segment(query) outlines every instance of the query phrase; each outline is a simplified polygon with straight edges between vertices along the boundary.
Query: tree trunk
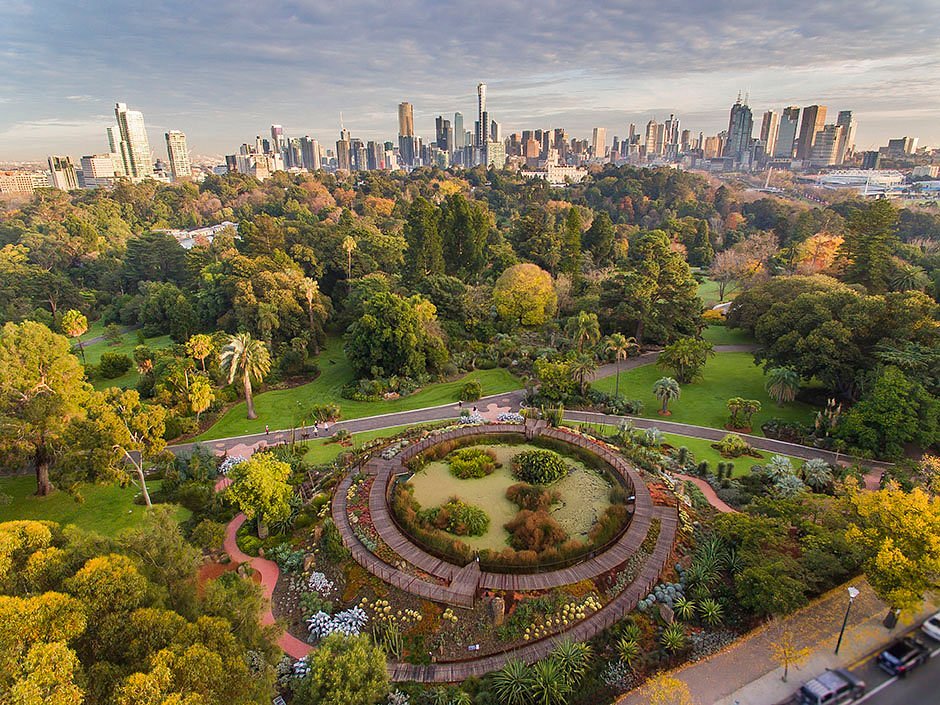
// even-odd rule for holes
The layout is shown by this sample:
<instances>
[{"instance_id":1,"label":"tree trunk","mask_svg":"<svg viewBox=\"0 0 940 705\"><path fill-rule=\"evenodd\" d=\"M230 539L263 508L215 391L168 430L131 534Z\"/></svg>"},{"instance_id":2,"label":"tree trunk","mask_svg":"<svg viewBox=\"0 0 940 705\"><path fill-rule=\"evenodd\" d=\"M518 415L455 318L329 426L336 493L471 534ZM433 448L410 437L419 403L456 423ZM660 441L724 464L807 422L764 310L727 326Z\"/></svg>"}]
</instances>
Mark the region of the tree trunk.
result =
<instances>
[{"instance_id":1,"label":"tree trunk","mask_svg":"<svg viewBox=\"0 0 940 705\"><path fill-rule=\"evenodd\" d=\"M617 361L616 376L615 393L615 397L619 397L619 386L620 364L620 360L619 355Z\"/></svg>"},{"instance_id":2,"label":"tree trunk","mask_svg":"<svg viewBox=\"0 0 940 705\"><path fill-rule=\"evenodd\" d=\"M638 345L642 345L643 336L645 324L644 318L640 318L637 324L634 338L635 337Z\"/></svg>"},{"instance_id":3,"label":"tree trunk","mask_svg":"<svg viewBox=\"0 0 940 705\"><path fill-rule=\"evenodd\" d=\"M248 373L246 372L243 377L244 389L246 399L247 411L247 419L252 420L257 419L257 415L255 412L252 394L251 382Z\"/></svg>"},{"instance_id":4,"label":"tree trunk","mask_svg":"<svg viewBox=\"0 0 940 705\"><path fill-rule=\"evenodd\" d=\"M724 301L725 290L727 282L722 280L718 280L718 290L720 303Z\"/></svg>"},{"instance_id":5,"label":"tree trunk","mask_svg":"<svg viewBox=\"0 0 940 705\"><path fill-rule=\"evenodd\" d=\"M42 441L37 448L34 456L34 460L37 483L36 496L47 496L52 493L54 488L49 478L49 471L51 460Z\"/></svg>"},{"instance_id":6,"label":"tree trunk","mask_svg":"<svg viewBox=\"0 0 940 705\"><path fill-rule=\"evenodd\" d=\"M662 405L661 414L664 416L668 414L668 407L669 399L664 397Z\"/></svg>"},{"instance_id":7,"label":"tree trunk","mask_svg":"<svg viewBox=\"0 0 940 705\"><path fill-rule=\"evenodd\" d=\"M205 357L200 358L200 359L202 371L205 373L206 371L205 361Z\"/></svg>"},{"instance_id":8,"label":"tree trunk","mask_svg":"<svg viewBox=\"0 0 940 705\"><path fill-rule=\"evenodd\" d=\"M86 364L85 356L82 342L80 338L78 336L77 341L79 347L83 365Z\"/></svg>"},{"instance_id":9,"label":"tree trunk","mask_svg":"<svg viewBox=\"0 0 940 705\"><path fill-rule=\"evenodd\" d=\"M152 504L148 489L147 490L145 475L142 466L143 459L141 454L141 460L139 462L130 454L126 448L121 447L127 460L133 465L146 506L148 509L152 508Z\"/></svg>"},{"instance_id":10,"label":"tree trunk","mask_svg":"<svg viewBox=\"0 0 940 705\"><path fill-rule=\"evenodd\" d=\"M267 538L269 534L267 525L259 518L257 524L257 528L258 538L263 540Z\"/></svg>"}]
</instances>

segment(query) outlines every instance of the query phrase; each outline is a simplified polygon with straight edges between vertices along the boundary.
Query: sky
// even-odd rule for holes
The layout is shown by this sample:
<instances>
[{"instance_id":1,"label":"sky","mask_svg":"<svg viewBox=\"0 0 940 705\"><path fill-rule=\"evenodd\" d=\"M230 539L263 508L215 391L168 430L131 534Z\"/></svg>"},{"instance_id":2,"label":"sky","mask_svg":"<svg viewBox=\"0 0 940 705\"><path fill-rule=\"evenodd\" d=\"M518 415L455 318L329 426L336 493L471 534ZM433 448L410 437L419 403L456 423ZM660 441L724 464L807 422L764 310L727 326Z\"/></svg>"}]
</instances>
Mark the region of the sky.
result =
<instances>
[{"instance_id":1,"label":"sky","mask_svg":"<svg viewBox=\"0 0 940 705\"><path fill-rule=\"evenodd\" d=\"M937 0L772 0L618 0L478 0L457 3L444 0L305 0L253 2L238 0L0 0L0 161L44 159L50 153L79 156L108 150L104 128L113 122L115 101L143 111L155 157L165 157L164 131L182 129L195 155L223 155L281 123L289 137L311 135L330 147L338 137L341 116L354 137L389 140L397 134L397 104L403 100L414 104L416 133L433 141L435 116L460 111L469 130L476 115L476 83L488 83L488 111L507 134L527 128L565 127L571 136L589 137L592 126L606 127L608 139L675 112L685 128L712 134L727 128L729 108L740 90L748 95L758 133L762 111L792 105L826 104L833 122L838 109L856 112L858 148L877 147L891 137L918 136L921 144L940 145L940 14Z\"/></svg>"}]
</instances>

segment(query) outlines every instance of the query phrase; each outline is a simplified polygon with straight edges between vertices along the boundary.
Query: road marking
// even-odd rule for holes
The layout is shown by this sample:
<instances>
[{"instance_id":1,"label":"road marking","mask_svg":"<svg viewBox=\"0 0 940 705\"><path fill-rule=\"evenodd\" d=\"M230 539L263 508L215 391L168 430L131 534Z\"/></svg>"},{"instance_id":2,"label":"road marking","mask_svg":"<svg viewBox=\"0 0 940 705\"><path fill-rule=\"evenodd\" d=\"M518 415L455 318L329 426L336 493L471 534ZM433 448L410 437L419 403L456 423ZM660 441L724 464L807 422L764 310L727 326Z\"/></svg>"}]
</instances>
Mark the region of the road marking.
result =
<instances>
[{"instance_id":1,"label":"road marking","mask_svg":"<svg viewBox=\"0 0 940 705\"><path fill-rule=\"evenodd\" d=\"M853 705L864 702L866 700L875 695L895 682L899 680L898 676L891 676L888 680L868 692L859 699L852 701Z\"/></svg>"}]
</instances>

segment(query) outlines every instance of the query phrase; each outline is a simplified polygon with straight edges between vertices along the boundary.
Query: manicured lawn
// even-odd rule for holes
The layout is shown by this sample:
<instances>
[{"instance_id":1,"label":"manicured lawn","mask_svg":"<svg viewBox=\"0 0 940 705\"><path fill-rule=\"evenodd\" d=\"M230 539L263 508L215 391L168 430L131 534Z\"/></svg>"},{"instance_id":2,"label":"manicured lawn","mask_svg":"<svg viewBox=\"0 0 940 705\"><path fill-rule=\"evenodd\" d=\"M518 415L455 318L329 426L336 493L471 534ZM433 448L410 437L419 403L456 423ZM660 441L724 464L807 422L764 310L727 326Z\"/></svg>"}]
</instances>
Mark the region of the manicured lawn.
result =
<instances>
[{"instance_id":1,"label":"manicured lawn","mask_svg":"<svg viewBox=\"0 0 940 705\"><path fill-rule=\"evenodd\" d=\"M710 308L721 301L718 296L718 286L717 282L706 278L698 286L697 293L706 308Z\"/></svg>"},{"instance_id":2,"label":"manicured lawn","mask_svg":"<svg viewBox=\"0 0 940 705\"><path fill-rule=\"evenodd\" d=\"M83 501L79 501L64 491L58 491L47 497L42 498L34 496L36 487L35 478L31 475L0 478L0 491L3 501L0 505L0 522L22 519L55 521L62 525L73 524L82 529L108 536L114 536L124 529L138 524L144 514L144 507L133 502L138 490L133 484L125 488L114 485L83 485L77 490ZM188 510L178 507L176 513L177 520L183 521L189 516ZM148 488L152 495L160 486L160 481L148 482Z\"/></svg>"},{"instance_id":3,"label":"manicured lawn","mask_svg":"<svg viewBox=\"0 0 940 705\"><path fill-rule=\"evenodd\" d=\"M710 325L705 328L702 333L702 337L714 345L724 345L751 344L755 343L754 339L743 329L734 329L721 325Z\"/></svg>"},{"instance_id":4,"label":"manicured lawn","mask_svg":"<svg viewBox=\"0 0 940 705\"><path fill-rule=\"evenodd\" d=\"M386 438L394 436L413 425L421 424L411 424L368 431L359 432L351 435L352 446L344 447L335 442L330 442L326 439L311 440L306 443L307 450L304 459L307 463L316 464L323 464L332 462L342 451L355 448L377 438Z\"/></svg>"},{"instance_id":5,"label":"manicured lawn","mask_svg":"<svg viewBox=\"0 0 940 705\"><path fill-rule=\"evenodd\" d=\"M212 427L196 440L208 440L262 432L267 424L272 430L289 428L299 421L299 409L316 404L335 403L341 406L343 420L436 406L457 401L457 397L465 382L475 379L482 384L484 396L500 393L520 388L520 381L503 368L475 371L455 381L429 385L418 392L400 399L374 402L359 402L343 399L340 394L343 387L355 378L342 348L342 339L334 338L325 346L318 359L321 372L318 378L312 382L298 387L259 394L255 398L255 405L259 418L253 421L246 419L246 408L243 402L233 407Z\"/></svg>"},{"instance_id":6,"label":"manicured lawn","mask_svg":"<svg viewBox=\"0 0 940 705\"><path fill-rule=\"evenodd\" d=\"M729 419L726 403L729 398L736 397L760 400L763 409L753 417L753 434L762 435L760 427L763 422L772 418L809 423L812 419L813 407L797 402L778 406L765 391L765 376L762 369L754 364L751 353L719 353L708 361L699 380L691 384L683 385L680 398L670 403L671 416L661 418L657 413L661 405L652 392L653 385L660 378L670 376L669 372L652 363L621 373L620 390L624 397L643 400L644 406L643 416L714 428L724 428ZM614 392L616 377L610 376L596 381L593 386L607 392Z\"/></svg>"},{"instance_id":7,"label":"manicured lawn","mask_svg":"<svg viewBox=\"0 0 940 705\"><path fill-rule=\"evenodd\" d=\"M123 333L121 342L117 345L112 345L107 341L100 341L84 347L86 364L98 364L103 353L110 352L125 354L133 360L134 350L138 344L136 330ZM92 380L93 387L100 390L110 387L129 388L135 387L139 378L136 367L132 366L128 372L118 378L110 379L105 379L98 377ZM168 347L174 344L168 335L165 335L146 339L145 344L154 350ZM77 346L73 346L73 351L81 360L81 355ZM82 338L89 338L94 337L90 331ZM99 335L104 331L98 331L95 335Z\"/></svg>"}]
</instances>

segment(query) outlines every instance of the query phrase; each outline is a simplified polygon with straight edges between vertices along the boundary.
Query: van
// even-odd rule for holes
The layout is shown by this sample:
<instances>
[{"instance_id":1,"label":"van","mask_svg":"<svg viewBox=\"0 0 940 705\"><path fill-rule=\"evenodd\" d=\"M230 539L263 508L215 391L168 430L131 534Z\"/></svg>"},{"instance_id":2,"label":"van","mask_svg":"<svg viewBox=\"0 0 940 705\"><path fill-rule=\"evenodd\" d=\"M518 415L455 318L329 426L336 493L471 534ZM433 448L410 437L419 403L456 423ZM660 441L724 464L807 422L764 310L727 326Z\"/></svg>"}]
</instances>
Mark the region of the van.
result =
<instances>
[{"instance_id":1,"label":"van","mask_svg":"<svg viewBox=\"0 0 940 705\"><path fill-rule=\"evenodd\" d=\"M799 705L836 705L840 703L846 703L859 697L866 692L866 684L848 671L844 669L829 670L804 684L798 694Z\"/></svg>"}]
</instances>

